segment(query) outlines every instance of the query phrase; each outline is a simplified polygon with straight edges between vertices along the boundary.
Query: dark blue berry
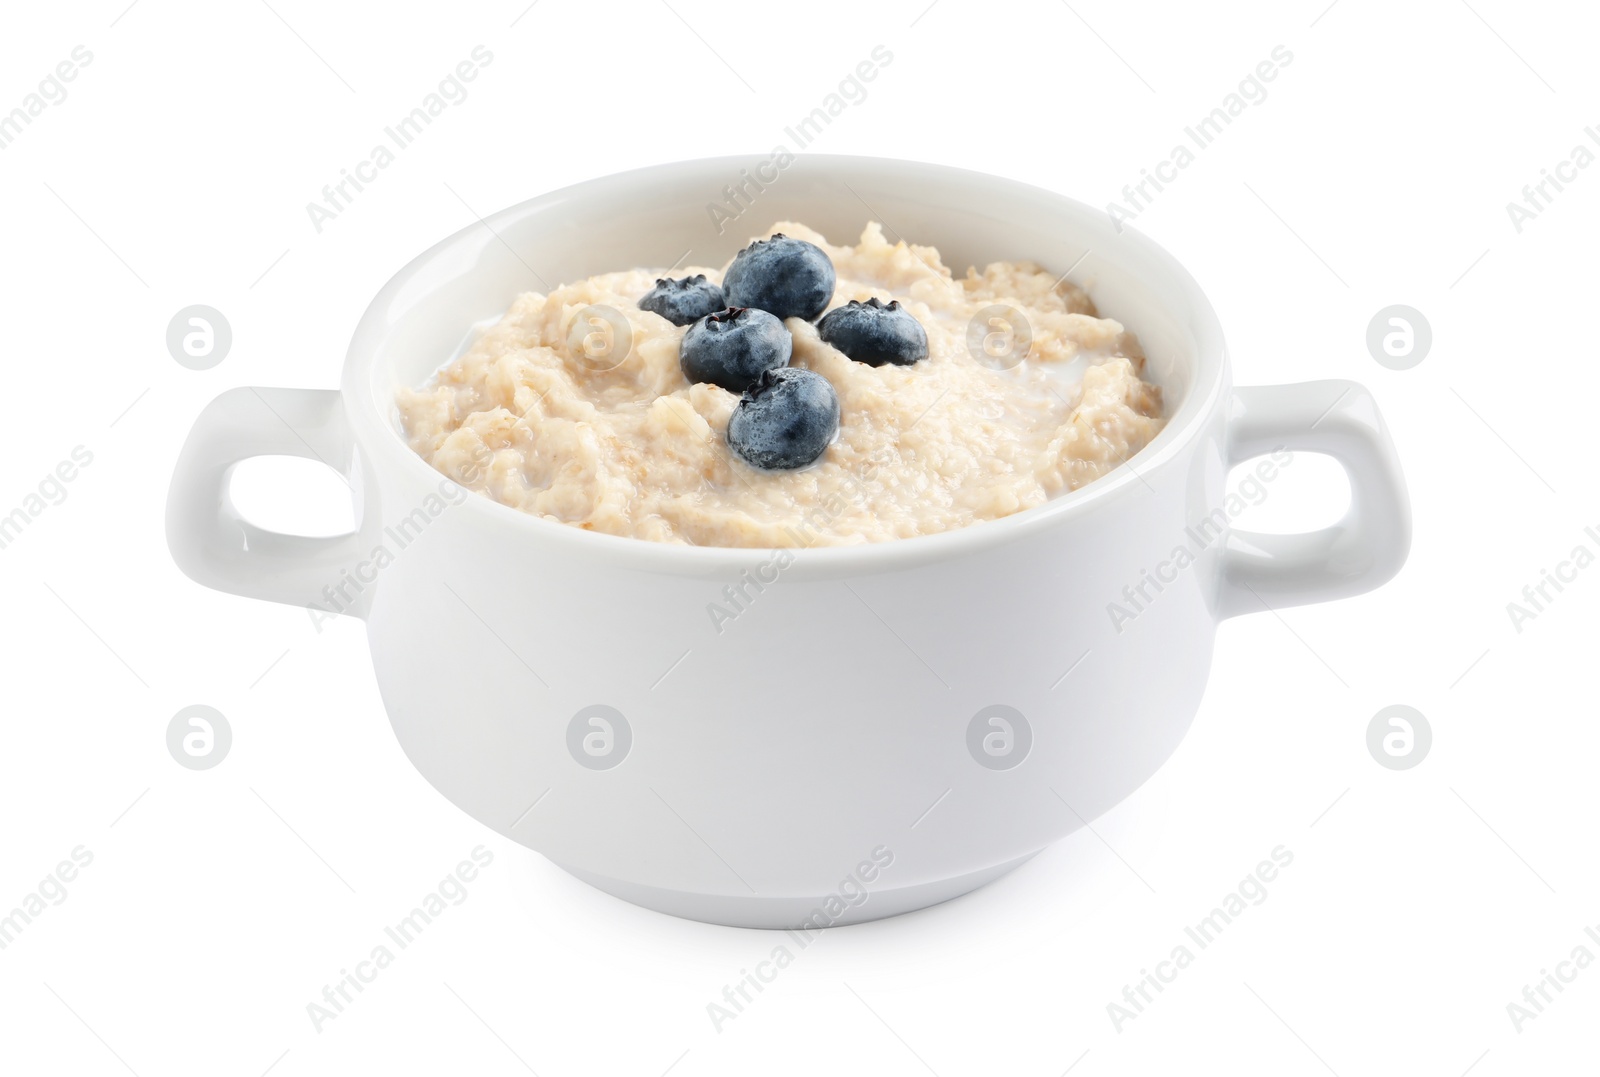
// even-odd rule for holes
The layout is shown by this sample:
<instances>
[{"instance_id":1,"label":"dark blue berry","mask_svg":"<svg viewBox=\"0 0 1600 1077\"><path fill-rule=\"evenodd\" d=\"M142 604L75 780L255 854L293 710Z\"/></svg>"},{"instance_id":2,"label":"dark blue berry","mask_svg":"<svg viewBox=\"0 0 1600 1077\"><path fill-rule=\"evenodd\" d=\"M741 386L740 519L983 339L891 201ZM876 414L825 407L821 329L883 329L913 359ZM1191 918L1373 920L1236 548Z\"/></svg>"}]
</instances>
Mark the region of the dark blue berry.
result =
<instances>
[{"instance_id":1,"label":"dark blue berry","mask_svg":"<svg viewBox=\"0 0 1600 1077\"><path fill-rule=\"evenodd\" d=\"M679 326L686 325L727 306L722 287L707 281L703 273L680 279L658 278L653 289L638 301L639 309L653 312Z\"/></svg>"},{"instance_id":2,"label":"dark blue berry","mask_svg":"<svg viewBox=\"0 0 1600 1077\"><path fill-rule=\"evenodd\" d=\"M754 242L736 255L724 276L724 291L729 305L752 307L767 311L780 318L799 317L809 321L821 313L832 299L836 278L835 269L825 252L813 244L776 233L769 239Z\"/></svg>"},{"instance_id":3,"label":"dark blue berry","mask_svg":"<svg viewBox=\"0 0 1600 1077\"><path fill-rule=\"evenodd\" d=\"M684 333L680 346L680 367L688 381L711 383L733 392L742 392L751 387L765 371L786 367L791 357L792 337L783 323L771 314L761 310L740 307L724 309L701 318Z\"/></svg>"},{"instance_id":4,"label":"dark blue berry","mask_svg":"<svg viewBox=\"0 0 1600 1077\"><path fill-rule=\"evenodd\" d=\"M819 458L831 442L839 426L840 411L837 393L825 377L804 368L784 368L765 371L755 385L746 391L729 419L727 434L730 450L753 467L768 470L789 470L805 467Z\"/></svg>"},{"instance_id":5,"label":"dark blue berry","mask_svg":"<svg viewBox=\"0 0 1600 1077\"><path fill-rule=\"evenodd\" d=\"M885 364L911 365L929 356L928 338L924 327L894 299L885 305L874 296L863 302L852 300L845 306L834 309L821 319L817 326L820 338L853 360L877 367Z\"/></svg>"}]
</instances>

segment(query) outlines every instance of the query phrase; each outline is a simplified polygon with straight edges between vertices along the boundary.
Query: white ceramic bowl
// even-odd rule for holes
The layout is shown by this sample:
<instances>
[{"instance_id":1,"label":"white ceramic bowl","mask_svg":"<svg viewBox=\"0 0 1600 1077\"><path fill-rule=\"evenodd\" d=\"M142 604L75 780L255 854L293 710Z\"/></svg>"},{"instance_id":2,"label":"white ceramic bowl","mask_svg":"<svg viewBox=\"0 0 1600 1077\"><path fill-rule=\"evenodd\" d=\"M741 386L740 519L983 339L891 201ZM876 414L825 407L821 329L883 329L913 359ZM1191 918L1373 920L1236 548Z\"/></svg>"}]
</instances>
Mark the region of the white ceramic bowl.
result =
<instances>
[{"instance_id":1,"label":"white ceramic bowl","mask_svg":"<svg viewBox=\"0 0 1600 1077\"><path fill-rule=\"evenodd\" d=\"M374 299L353 336L340 390L234 389L202 412L177 464L168 507L169 544L182 571L211 588L365 617L381 694L403 749L429 783L473 817L609 893L664 912L720 923L768 927L848 923L924 907L983 885L1127 797L1168 758L1190 725L1206 682L1217 621L1236 614L1359 593L1393 576L1410 546L1408 498L1388 434L1370 394L1348 381L1233 389L1218 318L1192 278L1161 248L1089 206L1009 180L937 165L806 154L784 169L720 235L705 208L752 163L740 157L681 162L593 180L513 206L444 240L400 271ZM1040 508L954 532L857 548L804 549L718 633L706 609L747 571L771 579L770 551L677 547L603 535L527 516L444 482L400 437L394 390L421 383L456 350L469 326L503 311L517 293L634 265L723 264L760 228L783 218L804 221L838 242L852 240L868 218L940 251L951 267L1024 259L1075 271L1103 312L1138 332L1171 420L1153 444L1109 476ZM1343 521L1296 537L1229 532L1222 507L1228 466L1279 448L1329 453L1348 469L1353 501ZM357 499L358 530L342 537L310 538L267 533L243 520L226 499L229 469L264 453L316 456L347 474Z\"/></svg>"}]
</instances>

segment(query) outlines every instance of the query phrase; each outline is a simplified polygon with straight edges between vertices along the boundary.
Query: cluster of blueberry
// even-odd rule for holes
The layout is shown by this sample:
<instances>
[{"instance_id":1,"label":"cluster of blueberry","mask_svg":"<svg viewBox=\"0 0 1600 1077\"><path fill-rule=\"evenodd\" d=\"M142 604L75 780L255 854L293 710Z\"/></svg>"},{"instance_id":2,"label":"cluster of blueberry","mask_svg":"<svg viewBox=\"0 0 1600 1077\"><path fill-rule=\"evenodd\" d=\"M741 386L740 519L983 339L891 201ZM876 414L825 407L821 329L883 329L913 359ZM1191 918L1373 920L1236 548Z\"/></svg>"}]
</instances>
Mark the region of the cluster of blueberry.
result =
<instances>
[{"instance_id":1,"label":"cluster of blueberry","mask_svg":"<svg viewBox=\"0 0 1600 1077\"><path fill-rule=\"evenodd\" d=\"M728 423L729 449L751 466L771 471L803 468L819 458L838 430L838 395L827 379L810 370L788 367L794 342L782 318L817 319L833 296L837 274L827 254L816 245L778 233L742 249L730 264L721 287L699 274L681 279L662 279L637 305L678 325L690 325L680 345L680 366L688 380L713 384L743 395ZM913 364L929 355L925 328L895 300L886 304L873 298L834 309L816 324L821 339L854 360L873 366Z\"/></svg>"}]
</instances>

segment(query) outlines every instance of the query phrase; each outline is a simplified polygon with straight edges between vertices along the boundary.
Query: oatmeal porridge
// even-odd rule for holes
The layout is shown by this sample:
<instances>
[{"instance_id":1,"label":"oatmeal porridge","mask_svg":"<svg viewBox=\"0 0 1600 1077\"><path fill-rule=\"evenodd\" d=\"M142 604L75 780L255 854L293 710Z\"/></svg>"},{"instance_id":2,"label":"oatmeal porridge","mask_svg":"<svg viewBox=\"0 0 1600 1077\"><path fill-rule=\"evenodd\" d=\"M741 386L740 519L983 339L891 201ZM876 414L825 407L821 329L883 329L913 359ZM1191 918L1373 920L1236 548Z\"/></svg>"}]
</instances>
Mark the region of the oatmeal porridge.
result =
<instances>
[{"instance_id":1,"label":"oatmeal porridge","mask_svg":"<svg viewBox=\"0 0 1600 1077\"><path fill-rule=\"evenodd\" d=\"M1001 262L954 277L934 248L888 241L878 223L869 223L854 246L836 246L800 223L780 222L727 266L614 272L517 298L507 313L422 388L399 391L398 408L409 445L445 476L520 511L589 530L668 543L763 548L867 543L947 531L1021 512L1106 475L1150 442L1164 424L1160 389L1141 378L1145 361L1131 332L1098 314L1084 291L1036 264Z\"/></svg>"}]
</instances>

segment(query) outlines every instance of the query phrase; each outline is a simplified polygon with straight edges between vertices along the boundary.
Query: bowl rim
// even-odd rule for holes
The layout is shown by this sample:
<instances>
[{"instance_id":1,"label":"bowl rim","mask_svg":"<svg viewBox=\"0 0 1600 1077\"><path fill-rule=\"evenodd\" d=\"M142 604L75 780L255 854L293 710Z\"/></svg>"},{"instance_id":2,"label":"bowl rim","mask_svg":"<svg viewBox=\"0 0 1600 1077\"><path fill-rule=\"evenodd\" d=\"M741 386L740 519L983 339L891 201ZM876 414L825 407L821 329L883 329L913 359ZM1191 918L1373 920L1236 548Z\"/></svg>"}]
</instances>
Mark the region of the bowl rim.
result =
<instances>
[{"instance_id":1,"label":"bowl rim","mask_svg":"<svg viewBox=\"0 0 1600 1077\"><path fill-rule=\"evenodd\" d=\"M1106 475L1036 507L939 533L843 546L788 547L796 562L830 576L893 570L973 554L1030 537L1128 497L1183 454L1212 416L1229 382L1226 348L1218 316L1195 279L1172 254L1125 222L1116 227L1124 252L1096 252L1113 264L1138 256L1152 261L1182 291L1188 310L1172 311L1195 338L1196 354L1185 399L1151 443ZM352 337L341 378L341 395L358 444L368 453L418 480L436 483L446 478L412 450L391 420L393 402L380 406L373 376L395 297L419 271L448 249L485 227L498 235L507 221L557 206L593 188L635 186L668 172L723 178L767 155L753 153L661 163L583 180L508 206L441 239L397 271L380 289L365 310ZM529 514L474 492L451 510L486 528L519 530L528 539L576 556L601 559L644 571L699 575L770 559L779 548L682 545L596 532ZM946 178L983 187L991 197L1008 189L1056 204L1067 218L1105 218L1103 211L1060 193L1001 176L935 163L861 155L797 153L810 169L826 172L841 168L912 169L942 173Z\"/></svg>"}]
</instances>

